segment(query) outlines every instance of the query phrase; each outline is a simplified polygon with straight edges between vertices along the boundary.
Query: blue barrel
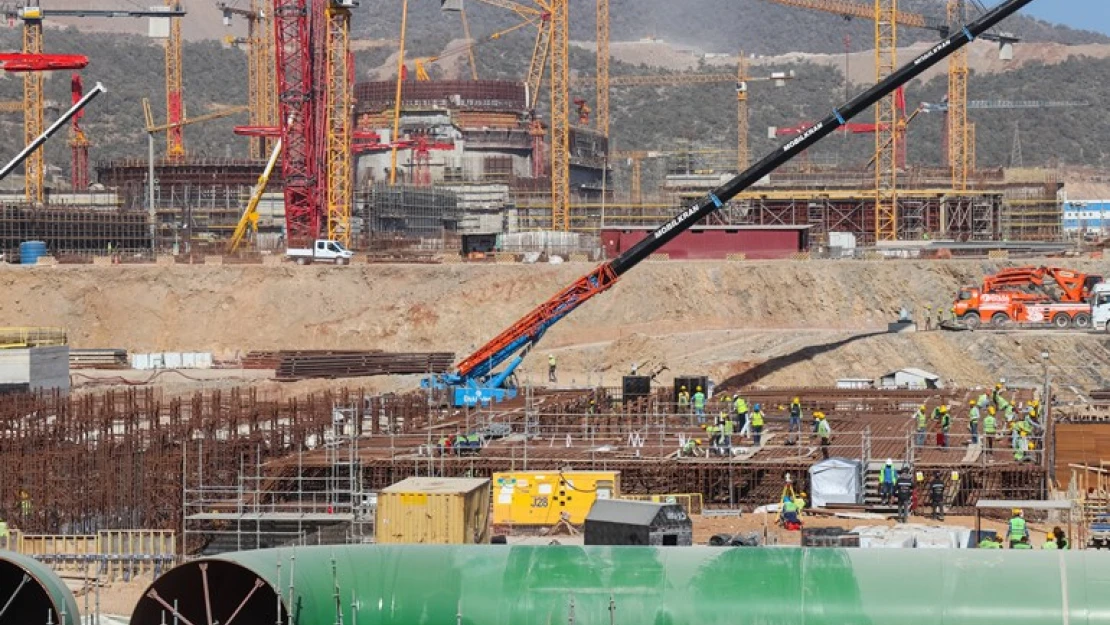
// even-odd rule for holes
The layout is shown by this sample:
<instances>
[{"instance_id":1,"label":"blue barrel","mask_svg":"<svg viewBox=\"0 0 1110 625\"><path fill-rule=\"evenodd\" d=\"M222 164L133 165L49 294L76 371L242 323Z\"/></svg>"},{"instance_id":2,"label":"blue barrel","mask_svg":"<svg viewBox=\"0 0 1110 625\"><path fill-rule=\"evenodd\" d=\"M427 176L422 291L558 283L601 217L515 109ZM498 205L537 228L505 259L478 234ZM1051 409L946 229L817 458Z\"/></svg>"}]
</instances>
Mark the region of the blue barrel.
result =
<instances>
[{"instance_id":1,"label":"blue barrel","mask_svg":"<svg viewBox=\"0 0 1110 625\"><path fill-rule=\"evenodd\" d=\"M20 263L24 265L36 265L39 259L47 254L47 250L46 243L41 241L27 241L20 244L19 250L20 254Z\"/></svg>"}]
</instances>

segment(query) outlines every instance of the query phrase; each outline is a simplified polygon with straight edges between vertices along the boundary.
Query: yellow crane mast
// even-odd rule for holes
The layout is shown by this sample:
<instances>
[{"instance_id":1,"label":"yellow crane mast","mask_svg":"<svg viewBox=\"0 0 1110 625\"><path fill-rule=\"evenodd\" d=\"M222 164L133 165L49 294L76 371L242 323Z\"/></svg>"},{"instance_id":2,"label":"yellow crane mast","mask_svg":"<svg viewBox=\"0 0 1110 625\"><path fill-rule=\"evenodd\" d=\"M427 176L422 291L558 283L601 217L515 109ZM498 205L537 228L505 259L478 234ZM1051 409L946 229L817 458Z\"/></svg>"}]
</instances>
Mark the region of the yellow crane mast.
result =
<instances>
[{"instance_id":1,"label":"yellow crane mast","mask_svg":"<svg viewBox=\"0 0 1110 625\"><path fill-rule=\"evenodd\" d=\"M610 52L610 23L609 0L596 0L596 69L597 79L595 115L598 130L608 137L610 120L609 113L609 104L610 74L609 70Z\"/></svg>"},{"instance_id":2,"label":"yellow crane mast","mask_svg":"<svg viewBox=\"0 0 1110 625\"><path fill-rule=\"evenodd\" d=\"M45 77L43 72L26 72L23 76L24 145L30 145L44 130L44 83ZM25 198L28 203L40 204L44 202L45 166L44 152L41 148L34 151L25 162ZM43 35L42 12L38 7L28 7L23 10L24 23L23 32L23 52L29 54L43 54Z\"/></svg>"},{"instance_id":3,"label":"yellow crane mast","mask_svg":"<svg viewBox=\"0 0 1110 625\"><path fill-rule=\"evenodd\" d=\"M232 44L245 46L248 58L248 101L250 108L248 124L254 127L276 127L278 123L273 10L266 10L268 3L263 0L251 0L246 8L240 8L226 2L221 2L217 5L223 13L224 24L230 27L233 15L244 17L247 22L247 38L228 37L227 41ZM270 146L271 140L265 137L251 136L249 140L249 153L251 158L265 158L271 151Z\"/></svg>"},{"instance_id":4,"label":"yellow crane mast","mask_svg":"<svg viewBox=\"0 0 1110 625\"><path fill-rule=\"evenodd\" d=\"M897 165L898 135L897 131L898 115L896 96L893 92L875 104L875 195L875 241L898 240L897 192ZM874 7L876 84L881 81L897 69L897 0L875 0Z\"/></svg>"},{"instance_id":5,"label":"yellow crane mast","mask_svg":"<svg viewBox=\"0 0 1110 625\"><path fill-rule=\"evenodd\" d=\"M948 111L947 120L948 136L947 149L953 189L963 191L967 190L969 172L974 165L974 143L968 119L967 99L968 91L969 61L967 47L961 47L949 56L948 89ZM956 28L965 23L966 9L964 0L947 0L947 20L950 28Z\"/></svg>"},{"instance_id":6,"label":"yellow crane mast","mask_svg":"<svg viewBox=\"0 0 1110 625\"><path fill-rule=\"evenodd\" d=\"M351 231L352 175L351 148L353 102L351 69L348 59L350 49L349 40L350 11L344 3L332 0L327 9L327 38L325 63L327 82L325 123L326 127L325 157L327 181L326 191L327 230L329 239L341 242L349 247Z\"/></svg>"},{"instance_id":7,"label":"yellow crane mast","mask_svg":"<svg viewBox=\"0 0 1110 625\"><path fill-rule=\"evenodd\" d=\"M165 80L167 115L168 124L183 120L186 116L183 89L182 34L182 19L178 17L170 17L170 32L165 44ZM182 124L167 129L167 146L166 159L178 161L185 158L185 148ZM180 0L165 0L167 8L176 8Z\"/></svg>"}]
</instances>

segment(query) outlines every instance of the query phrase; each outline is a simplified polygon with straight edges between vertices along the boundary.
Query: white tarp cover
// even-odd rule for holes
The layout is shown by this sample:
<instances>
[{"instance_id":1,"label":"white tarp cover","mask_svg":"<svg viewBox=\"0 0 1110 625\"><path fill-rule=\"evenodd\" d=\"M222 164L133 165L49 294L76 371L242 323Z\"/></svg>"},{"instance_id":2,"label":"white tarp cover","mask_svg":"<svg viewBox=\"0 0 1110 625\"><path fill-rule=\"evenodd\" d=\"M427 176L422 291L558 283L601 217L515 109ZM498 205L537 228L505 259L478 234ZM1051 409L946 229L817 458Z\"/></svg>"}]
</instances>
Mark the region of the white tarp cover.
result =
<instances>
[{"instance_id":1,"label":"white tarp cover","mask_svg":"<svg viewBox=\"0 0 1110 625\"><path fill-rule=\"evenodd\" d=\"M861 476L861 466L858 461L836 458L832 458L812 465L809 470L810 482L810 499L814 507L823 507L830 503L856 504L860 503L862 491Z\"/></svg>"}]
</instances>

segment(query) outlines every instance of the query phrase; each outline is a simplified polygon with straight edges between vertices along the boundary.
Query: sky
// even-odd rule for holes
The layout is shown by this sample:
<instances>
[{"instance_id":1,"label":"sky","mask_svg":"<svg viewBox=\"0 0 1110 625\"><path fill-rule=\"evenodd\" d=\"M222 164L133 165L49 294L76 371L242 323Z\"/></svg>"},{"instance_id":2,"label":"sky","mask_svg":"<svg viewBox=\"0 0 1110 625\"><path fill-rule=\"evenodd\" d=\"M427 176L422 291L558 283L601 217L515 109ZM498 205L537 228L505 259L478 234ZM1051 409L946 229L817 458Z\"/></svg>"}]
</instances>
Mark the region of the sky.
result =
<instances>
[{"instance_id":1,"label":"sky","mask_svg":"<svg viewBox=\"0 0 1110 625\"><path fill-rule=\"evenodd\" d=\"M1110 3L1106 0L1036 0L1025 8L1024 12L1041 19L1077 28L1095 31L1110 35ZM987 3L989 7L996 3Z\"/></svg>"}]
</instances>

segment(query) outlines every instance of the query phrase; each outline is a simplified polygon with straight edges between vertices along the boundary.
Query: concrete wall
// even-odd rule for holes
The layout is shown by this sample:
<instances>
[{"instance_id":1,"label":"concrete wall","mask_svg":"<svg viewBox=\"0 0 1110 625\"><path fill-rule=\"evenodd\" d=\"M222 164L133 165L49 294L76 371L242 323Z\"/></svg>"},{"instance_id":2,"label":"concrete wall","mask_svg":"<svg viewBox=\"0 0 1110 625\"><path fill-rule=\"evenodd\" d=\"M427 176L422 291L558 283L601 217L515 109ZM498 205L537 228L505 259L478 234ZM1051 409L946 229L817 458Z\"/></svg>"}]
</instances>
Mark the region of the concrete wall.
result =
<instances>
[{"instance_id":1,"label":"concrete wall","mask_svg":"<svg viewBox=\"0 0 1110 625\"><path fill-rule=\"evenodd\" d=\"M59 389L68 391L70 387L69 364L69 346L64 346L0 350L0 384L5 385L15 384L26 385L30 391Z\"/></svg>"}]
</instances>

